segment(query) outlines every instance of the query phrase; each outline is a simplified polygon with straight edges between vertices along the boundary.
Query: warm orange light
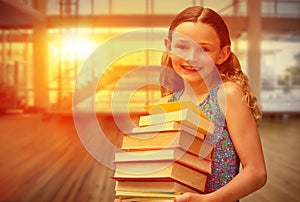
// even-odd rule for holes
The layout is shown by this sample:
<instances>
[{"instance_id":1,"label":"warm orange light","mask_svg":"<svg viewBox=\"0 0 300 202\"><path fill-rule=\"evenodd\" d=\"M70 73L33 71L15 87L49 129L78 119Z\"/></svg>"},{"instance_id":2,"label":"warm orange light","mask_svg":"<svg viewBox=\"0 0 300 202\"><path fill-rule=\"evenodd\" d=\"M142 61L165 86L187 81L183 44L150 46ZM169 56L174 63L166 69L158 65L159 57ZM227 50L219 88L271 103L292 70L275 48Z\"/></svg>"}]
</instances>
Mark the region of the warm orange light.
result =
<instances>
[{"instance_id":1,"label":"warm orange light","mask_svg":"<svg viewBox=\"0 0 300 202\"><path fill-rule=\"evenodd\" d=\"M89 40L84 38L76 37L72 37L64 40L62 42L59 46L57 46L55 51L55 55L58 56L60 55L62 60L75 60L76 57L78 60L82 60L88 58L88 57L92 52L93 48L93 44L92 41Z\"/></svg>"}]
</instances>

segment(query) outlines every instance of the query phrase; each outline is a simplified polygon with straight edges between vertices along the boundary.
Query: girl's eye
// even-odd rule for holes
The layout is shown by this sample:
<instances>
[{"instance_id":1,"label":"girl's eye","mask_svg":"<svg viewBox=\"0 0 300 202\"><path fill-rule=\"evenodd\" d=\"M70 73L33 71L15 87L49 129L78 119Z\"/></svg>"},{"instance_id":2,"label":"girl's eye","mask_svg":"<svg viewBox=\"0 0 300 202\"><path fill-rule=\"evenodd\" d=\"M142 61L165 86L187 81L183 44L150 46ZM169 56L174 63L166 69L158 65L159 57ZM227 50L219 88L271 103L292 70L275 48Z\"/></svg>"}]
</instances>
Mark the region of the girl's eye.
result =
<instances>
[{"instance_id":1,"label":"girl's eye","mask_svg":"<svg viewBox=\"0 0 300 202\"><path fill-rule=\"evenodd\" d=\"M174 48L177 48L183 50L188 50L189 48L189 46L184 44L178 44L174 46L176 47Z\"/></svg>"},{"instance_id":2,"label":"girl's eye","mask_svg":"<svg viewBox=\"0 0 300 202\"><path fill-rule=\"evenodd\" d=\"M201 52L208 52L210 51L206 48L201 48Z\"/></svg>"},{"instance_id":3,"label":"girl's eye","mask_svg":"<svg viewBox=\"0 0 300 202\"><path fill-rule=\"evenodd\" d=\"M187 50L189 48L187 46L183 45L179 45L176 47L183 50Z\"/></svg>"}]
</instances>

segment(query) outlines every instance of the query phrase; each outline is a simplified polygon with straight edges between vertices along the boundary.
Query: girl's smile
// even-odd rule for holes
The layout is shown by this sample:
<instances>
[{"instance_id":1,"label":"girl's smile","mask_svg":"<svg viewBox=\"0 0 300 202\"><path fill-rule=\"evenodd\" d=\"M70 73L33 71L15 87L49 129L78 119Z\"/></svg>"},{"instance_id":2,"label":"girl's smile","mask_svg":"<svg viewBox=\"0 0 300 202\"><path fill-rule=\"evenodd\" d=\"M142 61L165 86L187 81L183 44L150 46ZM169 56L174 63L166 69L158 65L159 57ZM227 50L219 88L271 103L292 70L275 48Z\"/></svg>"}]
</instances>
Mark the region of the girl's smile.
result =
<instances>
[{"instance_id":1,"label":"girl's smile","mask_svg":"<svg viewBox=\"0 0 300 202\"><path fill-rule=\"evenodd\" d=\"M181 67L188 73L198 73L198 71L200 71L205 67L199 67L188 64L182 64Z\"/></svg>"}]
</instances>

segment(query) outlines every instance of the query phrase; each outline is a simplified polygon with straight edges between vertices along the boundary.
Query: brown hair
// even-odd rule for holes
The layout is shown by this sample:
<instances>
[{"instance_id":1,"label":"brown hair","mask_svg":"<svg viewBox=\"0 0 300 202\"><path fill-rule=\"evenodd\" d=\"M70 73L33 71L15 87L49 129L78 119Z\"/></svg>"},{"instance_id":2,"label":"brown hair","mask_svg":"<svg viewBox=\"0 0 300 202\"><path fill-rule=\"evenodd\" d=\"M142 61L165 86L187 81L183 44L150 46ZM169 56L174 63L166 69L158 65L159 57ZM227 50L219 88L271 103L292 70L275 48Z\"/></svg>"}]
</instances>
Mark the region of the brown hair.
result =
<instances>
[{"instance_id":1,"label":"brown hair","mask_svg":"<svg viewBox=\"0 0 300 202\"><path fill-rule=\"evenodd\" d=\"M172 38L172 33L178 25L184 22L200 22L212 26L216 32L220 40L220 49L227 45L231 45L230 35L227 27L224 21L220 15L214 11L208 8L204 8L200 6L194 6L187 8L178 14L172 22L169 28L168 38L171 42ZM232 51L228 59L220 65L216 65L216 66L223 81L230 81L234 82L240 86L245 94L244 98L247 102L252 111L254 117L258 125L262 117L262 113L260 108L256 97L251 89L249 84L248 77L244 74L242 70L238 59ZM160 63L165 66L170 68L166 68L166 72L170 72L172 68L172 64L167 52L165 52ZM164 88L163 86L162 91L162 95L172 94L174 87ZM171 74L177 77L173 70L165 79L171 79ZM163 81L163 78L159 79ZM163 74L161 77L164 77Z\"/></svg>"}]
</instances>

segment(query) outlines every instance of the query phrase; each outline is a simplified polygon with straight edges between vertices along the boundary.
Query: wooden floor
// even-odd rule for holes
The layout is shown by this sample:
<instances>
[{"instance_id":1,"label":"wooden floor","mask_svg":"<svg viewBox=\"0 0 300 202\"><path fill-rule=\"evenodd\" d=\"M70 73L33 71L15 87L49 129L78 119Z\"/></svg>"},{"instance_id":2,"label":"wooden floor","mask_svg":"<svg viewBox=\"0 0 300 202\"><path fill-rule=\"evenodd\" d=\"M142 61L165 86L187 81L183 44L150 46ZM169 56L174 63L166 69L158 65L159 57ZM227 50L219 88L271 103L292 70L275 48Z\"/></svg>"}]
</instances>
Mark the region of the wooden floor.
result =
<instances>
[{"instance_id":1,"label":"wooden floor","mask_svg":"<svg viewBox=\"0 0 300 202\"><path fill-rule=\"evenodd\" d=\"M78 202L111 202L114 198L114 182L110 177L113 173L113 171L98 163L86 150L80 142L71 117L52 117L45 119L39 115L19 115L17 116L4 116L0 117L0 201L52 202L63 202L67 201ZM300 201L300 151L300 118L295 117L290 119L274 118L265 118L260 128L267 166L268 172L268 181L265 187L257 192L241 200L243 202L263 202L267 201L274 202ZM108 123L105 123L110 129L112 135L111 139L119 139L116 132L110 124L110 121L103 118Z\"/></svg>"}]
</instances>

